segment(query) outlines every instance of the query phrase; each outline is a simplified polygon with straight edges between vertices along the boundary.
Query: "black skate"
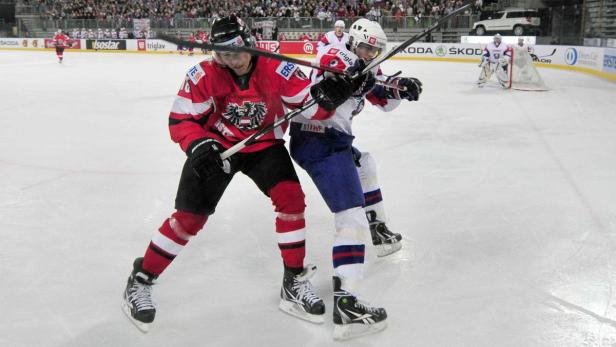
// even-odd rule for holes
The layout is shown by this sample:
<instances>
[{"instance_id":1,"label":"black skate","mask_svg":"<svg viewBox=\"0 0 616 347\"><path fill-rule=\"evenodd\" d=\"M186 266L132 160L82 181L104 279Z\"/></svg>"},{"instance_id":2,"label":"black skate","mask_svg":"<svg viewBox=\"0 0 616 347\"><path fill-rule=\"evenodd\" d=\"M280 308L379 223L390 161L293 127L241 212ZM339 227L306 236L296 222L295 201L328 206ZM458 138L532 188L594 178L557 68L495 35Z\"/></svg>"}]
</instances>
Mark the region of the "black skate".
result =
<instances>
[{"instance_id":1,"label":"black skate","mask_svg":"<svg viewBox=\"0 0 616 347\"><path fill-rule=\"evenodd\" d=\"M300 274L296 275L289 271L285 271L283 278L283 282L281 290L281 300L279 306L281 310L296 317L315 323L319 324L324 322L325 305L321 299L314 293L311 283L309 281L316 271L316 266L310 264L306 266Z\"/></svg>"},{"instance_id":2,"label":"black skate","mask_svg":"<svg viewBox=\"0 0 616 347\"><path fill-rule=\"evenodd\" d=\"M387 314L384 308L371 307L366 304L361 302L352 294L341 289L341 279L335 276L333 277L334 291L334 308L333 312L334 332L334 340L345 340L382 331L387 327Z\"/></svg>"},{"instance_id":3,"label":"black skate","mask_svg":"<svg viewBox=\"0 0 616 347\"><path fill-rule=\"evenodd\" d=\"M385 223L376 219L376 211L367 211L366 215L368 219L373 244L376 248L378 258L379 257L383 257L394 253L400 250L402 246L401 242L402 238L401 234L390 231L385 224Z\"/></svg>"},{"instance_id":4,"label":"black skate","mask_svg":"<svg viewBox=\"0 0 616 347\"><path fill-rule=\"evenodd\" d=\"M128 279L127 285L123 295L124 299L122 305L123 310L129 319L136 325L138 329L145 333L149 331L149 324L153 322L156 314L156 309L151 297L152 286L157 277L147 272L142 269L143 258L136 258L133 265L134 269Z\"/></svg>"}]
</instances>

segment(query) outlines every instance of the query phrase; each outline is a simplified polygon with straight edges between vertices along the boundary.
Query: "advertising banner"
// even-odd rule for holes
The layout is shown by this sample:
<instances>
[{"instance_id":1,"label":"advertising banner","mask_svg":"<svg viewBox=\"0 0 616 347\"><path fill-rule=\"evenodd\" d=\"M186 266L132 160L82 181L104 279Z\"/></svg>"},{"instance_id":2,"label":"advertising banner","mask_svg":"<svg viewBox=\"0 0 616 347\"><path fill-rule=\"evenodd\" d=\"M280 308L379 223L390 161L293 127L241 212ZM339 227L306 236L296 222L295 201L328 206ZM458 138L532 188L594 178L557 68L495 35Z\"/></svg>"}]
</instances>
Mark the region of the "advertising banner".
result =
<instances>
[{"instance_id":1,"label":"advertising banner","mask_svg":"<svg viewBox=\"0 0 616 347\"><path fill-rule=\"evenodd\" d=\"M138 50L142 51L142 50L154 52L173 52L177 51L177 45L161 40L151 39L153 40L147 39L149 40L138 40L137 45Z\"/></svg>"},{"instance_id":2,"label":"advertising banner","mask_svg":"<svg viewBox=\"0 0 616 347\"><path fill-rule=\"evenodd\" d=\"M603 71L611 74L616 75L616 49L611 49L607 48L604 50L603 63Z\"/></svg>"},{"instance_id":3,"label":"advertising banner","mask_svg":"<svg viewBox=\"0 0 616 347\"><path fill-rule=\"evenodd\" d=\"M284 54L297 54L312 55L316 55L317 51L317 41L282 41L279 45L279 53Z\"/></svg>"},{"instance_id":4,"label":"advertising banner","mask_svg":"<svg viewBox=\"0 0 616 347\"><path fill-rule=\"evenodd\" d=\"M479 59L483 52L483 46L479 44L471 44L473 43L461 44L433 43L416 43L407 47L395 56L404 57L415 57L438 58L454 58ZM388 43L387 47L388 51L401 43Z\"/></svg>"},{"instance_id":5,"label":"advertising banner","mask_svg":"<svg viewBox=\"0 0 616 347\"><path fill-rule=\"evenodd\" d=\"M20 42L21 39L17 38L0 38L0 48L17 48L21 47Z\"/></svg>"},{"instance_id":6,"label":"advertising banner","mask_svg":"<svg viewBox=\"0 0 616 347\"><path fill-rule=\"evenodd\" d=\"M257 41L256 43L256 47L260 49L272 52L277 52L279 49L279 42L277 41Z\"/></svg>"},{"instance_id":7,"label":"advertising banner","mask_svg":"<svg viewBox=\"0 0 616 347\"><path fill-rule=\"evenodd\" d=\"M603 65L603 48L589 47L573 47L561 46L559 51L562 51L561 56L565 65L589 68L596 70L601 70Z\"/></svg>"},{"instance_id":8,"label":"advertising banner","mask_svg":"<svg viewBox=\"0 0 616 347\"><path fill-rule=\"evenodd\" d=\"M86 49L101 50L126 50L126 42L127 41L123 40L101 39L99 40L86 40Z\"/></svg>"},{"instance_id":9,"label":"advertising banner","mask_svg":"<svg viewBox=\"0 0 616 347\"><path fill-rule=\"evenodd\" d=\"M77 39L70 39L69 38L67 47L64 48L68 49L81 49L81 40ZM44 48L54 48L53 41L52 39L44 39Z\"/></svg>"}]
</instances>

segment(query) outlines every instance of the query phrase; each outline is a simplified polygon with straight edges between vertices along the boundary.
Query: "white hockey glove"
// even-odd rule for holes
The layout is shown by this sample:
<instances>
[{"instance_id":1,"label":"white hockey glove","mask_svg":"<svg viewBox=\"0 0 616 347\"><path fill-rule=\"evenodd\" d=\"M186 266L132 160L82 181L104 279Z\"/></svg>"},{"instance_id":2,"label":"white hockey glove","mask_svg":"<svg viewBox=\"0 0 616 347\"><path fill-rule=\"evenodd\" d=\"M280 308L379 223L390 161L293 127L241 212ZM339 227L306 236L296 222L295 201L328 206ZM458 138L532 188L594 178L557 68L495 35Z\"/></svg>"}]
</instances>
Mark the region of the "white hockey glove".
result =
<instances>
[{"instance_id":1,"label":"white hockey glove","mask_svg":"<svg viewBox=\"0 0 616 347\"><path fill-rule=\"evenodd\" d=\"M499 59L499 63L501 66L505 66L509 64L509 57L505 56L504 56Z\"/></svg>"}]
</instances>

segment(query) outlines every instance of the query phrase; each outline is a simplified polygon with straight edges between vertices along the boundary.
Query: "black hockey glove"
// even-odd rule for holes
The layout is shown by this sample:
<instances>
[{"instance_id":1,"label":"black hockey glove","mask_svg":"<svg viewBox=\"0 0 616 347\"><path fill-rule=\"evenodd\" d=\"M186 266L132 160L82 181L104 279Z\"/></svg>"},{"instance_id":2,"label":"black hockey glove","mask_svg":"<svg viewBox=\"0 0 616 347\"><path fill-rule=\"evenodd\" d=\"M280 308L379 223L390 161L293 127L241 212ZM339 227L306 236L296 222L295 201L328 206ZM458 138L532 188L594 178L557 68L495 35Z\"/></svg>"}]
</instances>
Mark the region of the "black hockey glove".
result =
<instances>
[{"instance_id":1,"label":"black hockey glove","mask_svg":"<svg viewBox=\"0 0 616 347\"><path fill-rule=\"evenodd\" d=\"M321 107L327 111L333 111L342 104L352 95L353 89L353 85L350 78L343 75L333 74L326 77L321 81L310 88L310 93L312 97L317 103Z\"/></svg>"},{"instance_id":2,"label":"black hockey glove","mask_svg":"<svg viewBox=\"0 0 616 347\"><path fill-rule=\"evenodd\" d=\"M376 79L373 72L367 72L367 73L358 78L353 80L353 96L364 96L372 90L376 84ZM356 59L353 65L348 68L347 72L353 75L363 70L366 66L365 62L361 59Z\"/></svg>"},{"instance_id":3,"label":"black hockey glove","mask_svg":"<svg viewBox=\"0 0 616 347\"><path fill-rule=\"evenodd\" d=\"M422 92L422 83L418 79L414 78L395 77L391 77L387 79L387 83L388 82L398 86L405 87L406 89L405 91L393 88L386 88L386 93L387 98L392 99L405 99L411 101L417 101L419 97Z\"/></svg>"},{"instance_id":4,"label":"black hockey glove","mask_svg":"<svg viewBox=\"0 0 616 347\"><path fill-rule=\"evenodd\" d=\"M220 155L223 148L215 139L206 138L193 141L188 148L187 153L190 164L194 171L200 178L205 179L205 178L226 173L230 173L231 169L230 163L228 159L223 161Z\"/></svg>"}]
</instances>

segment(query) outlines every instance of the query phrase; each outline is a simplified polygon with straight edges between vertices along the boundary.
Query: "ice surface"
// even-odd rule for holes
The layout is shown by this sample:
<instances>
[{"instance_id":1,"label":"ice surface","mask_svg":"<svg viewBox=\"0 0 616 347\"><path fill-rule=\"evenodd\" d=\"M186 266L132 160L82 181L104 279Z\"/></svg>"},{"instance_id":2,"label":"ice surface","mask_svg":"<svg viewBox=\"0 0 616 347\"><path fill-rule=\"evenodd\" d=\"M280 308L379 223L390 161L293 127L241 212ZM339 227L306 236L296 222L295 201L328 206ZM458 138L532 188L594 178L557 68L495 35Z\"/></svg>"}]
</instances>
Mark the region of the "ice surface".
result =
<instances>
[{"instance_id":1,"label":"ice surface","mask_svg":"<svg viewBox=\"0 0 616 347\"><path fill-rule=\"evenodd\" d=\"M4 52L0 53L0 346L343 346L332 341L331 304L331 247L334 220L306 174L300 173L307 199L307 261L320 267L313 282L328 306L328 318L322 327L289 317L277 309L282 267L274 233L272 203L244 176L238 175L228 189L215 214L163 276L153 292L159 305L157 318L148 335L141 334L122 314L119 303L133 259L142 255L152 234L171 212L184 153L168 138L167 111L187 69L202 58L159 55L66 53L64 65L57 64L54 52ZM368 247L364 298L387 309L390 317L387 331L348 342L352 346L609 346L616 345L616 139L616 84L587 75L550 69L539 69L551 92L504 91L492 84L480 90L473 85L480 71L474 64L392 61L383 66L389 74L400 70L423 81L424 91L419 102L408 103L386 115L369 106L355 121L356 145L377 159L390 228L404 235L404 249L389 258L377 259L373 249Z\"/></svg>"}]
</instances>

